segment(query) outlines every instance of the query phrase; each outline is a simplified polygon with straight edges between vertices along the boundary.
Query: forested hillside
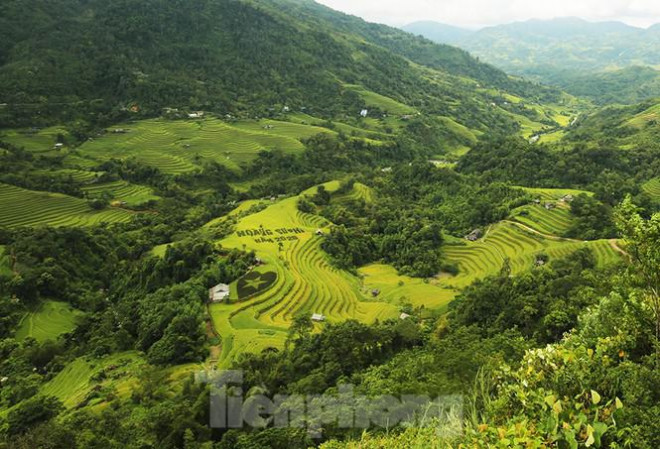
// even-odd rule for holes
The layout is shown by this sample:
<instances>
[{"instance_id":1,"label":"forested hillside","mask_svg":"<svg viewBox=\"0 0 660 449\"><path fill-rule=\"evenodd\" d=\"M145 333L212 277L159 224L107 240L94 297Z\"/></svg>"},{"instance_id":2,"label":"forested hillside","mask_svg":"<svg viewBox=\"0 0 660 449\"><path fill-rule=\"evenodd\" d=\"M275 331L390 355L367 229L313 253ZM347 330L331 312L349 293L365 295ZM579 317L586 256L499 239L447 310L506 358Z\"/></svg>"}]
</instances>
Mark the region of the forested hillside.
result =
<instances>
[{"instance_id":1,"label":"forested hillside","mask_svg":"<svg viewBox=\"0 0 660 449\"><path fill-rule=\"evenodd\" d=\"M407 31L427 37L437 43L449 43L469 51L483 60L508 72L557 86L572 94L590 98L599 104L631 104L650 98L660 96L659 75L656 70L660 45L660 34L657 26L646 29L633 27L619 22L590 22L575 18L562 18L551 20L533 20L489 27L477 31L459 30L446 34L447 25L424 22L413 23L403 28Z\"/></svg>"},{"instance_id":2,"label":"forested hillside","mask_svg":"<svg viewBox=\"0 0 660 449\"><path fill-rule=\"evenodd\" d=\"M533 97L551 95L527 83L512 80L501 71L476 61L464 51L415 38L398 30L364 22L320 6L311 1L276 1L202 0L194 2L173 2L164 0L107 2L74 0L30 2L12 0L3 6L0 63L0 100L3 125L37 125L54 121L81 120L108 124L123 118L160 115L164 107L211 111L221 114L265 115L273 108L307 109L328 117L357 113L364 104L345 84L361 84L370 90L411 105L452 115L452 109L459 109L456 114L479 120L479 96L464 76L486 85ZM438 70L431 74L412 62Z\"/></svg>"}]
</instances>

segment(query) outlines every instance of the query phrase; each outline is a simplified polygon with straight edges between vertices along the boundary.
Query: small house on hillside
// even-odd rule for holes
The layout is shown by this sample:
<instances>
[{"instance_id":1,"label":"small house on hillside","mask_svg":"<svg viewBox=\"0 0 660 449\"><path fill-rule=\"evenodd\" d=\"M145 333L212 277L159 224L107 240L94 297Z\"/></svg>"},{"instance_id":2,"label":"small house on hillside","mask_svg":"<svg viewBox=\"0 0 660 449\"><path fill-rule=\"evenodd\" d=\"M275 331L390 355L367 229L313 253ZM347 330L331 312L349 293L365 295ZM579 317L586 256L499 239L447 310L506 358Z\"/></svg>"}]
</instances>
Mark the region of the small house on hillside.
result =
<instances>
[{"instance_id":1,"label":"small house on hillside","mask_svg":"<svg viewBox=\"0 0 660 449\"><path fill-rule=\"evenodd\" d=\"M373 289L371 292L372 296L375 297L379 296L381 292L380 291L379 289Z\"/></svg>"},{"instance_id":2,"label":"small house on hillside","mask_svg":"<svg viewBox=\"0 0 660 449\"><path fill-rule=\"evenodd\" d=\"M546 210L552 210L556 208L556 204L555 203L547 202L549 203L545 203L544 208L545 206Z\"/></svg>"},{"instance_id":3,"label":"small house on hillside","mask_svg":"<svg viewBox=\"0 0 660 449\"><path fill-rule=\"evenodd\" d=\"M63 143L57 143L54 145L54 149L59 150L61 150L63 147L64 146Z\"/></svg>"},{"instance_id":4,"label":"small house on hillside","mask_svg":"<svg viewBox=\"0 0 660 449\"><path fill-rule=\"evenodd\" d=\"M366 118L368 115L368 110L366 109L362 109L360 113L360 116L364 118Z\"/></svg>"},{"instance_id":5,"label":"small house on hillside","mask_svg":"<svg viewBox=\"0 0 660 449\"><path fill-rule=\"evenodd\" d=\"M562 203L563 202L572 202L574 199L573 195L569 194L565 195L561 198Z\"/></svg>"},{"instance_id":6,"label":"small house on hillside","mask_svg":"<svg viewBox=\"0 0 660 449\"><path fill-rule=\"evenodd\" d=\"M221 283L209 289L209 300L214 303L225 301L230 295L230 290L229 285Z\"/></svg>"},{"instance_id":7,"label":"small house on hillside","mask_svg":"<svg viewBox=\"0 0 660 449\"><path fill-rule=\"evenodd\" d=\"M313 314L312 315L311 320L317 322L323 322L327 319L326 318L324 315L315 313Z\"/></svg>"},{"instance_id":8,"label":"small house on hillside","mask_svg":"<svg viewBox=\"0 0 660 449\"><path fill-rule=\"evenodd\" d=\"M323 236L324 234L323 230L319 229L318 228L315 232L315 235L318 236Z\"/></svg>"},{"instance_id":9,"label":"small house on hillside","mask_svg":"<svg viewBox=\"0 0 660 449\"><path fill-rule=\"evenodd\" d=\"M469 234L465 237L468 241L472 241L472 242L476 241L481 238L483 234L481 230L482 229L475 229Z\"/></svg>"},{"instance_id":10,"label":"small house on hillside","mask_svg":"<svg viewBox=\"0 0 660 449\"><path fill-rule=\"evenodd\" d=\"M405 313L402 312L399 317L402 320L408 319L410 316L409 314Z\"/></svg>"}]
</instances>

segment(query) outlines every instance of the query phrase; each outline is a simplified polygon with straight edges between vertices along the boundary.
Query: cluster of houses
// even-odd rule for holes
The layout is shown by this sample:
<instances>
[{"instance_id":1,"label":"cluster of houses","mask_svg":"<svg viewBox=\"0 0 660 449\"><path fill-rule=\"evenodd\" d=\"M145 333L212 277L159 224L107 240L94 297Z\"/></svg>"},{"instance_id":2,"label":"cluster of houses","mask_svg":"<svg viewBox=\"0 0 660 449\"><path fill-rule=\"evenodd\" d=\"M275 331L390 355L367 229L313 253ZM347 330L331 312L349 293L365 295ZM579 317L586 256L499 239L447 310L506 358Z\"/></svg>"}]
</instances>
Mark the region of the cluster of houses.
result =
<instances>
[{"instance_id":1,"label":"cluster of houses","mask_svg":"<svg viewBox=\"0 0 660 449\"><path fill-rule=\"evenodd\" d=\"M574 196L570 194L565 194L567 195L562 196L559 201L563 203L569 203L573 201L574 200ZM543 207L547 210L552 210L556 208L557 207L557 203L551 202L544 202ZM542 204L540 199L535 199L534 198L533 203L538 205Z\"/></svg>"}]
</instances>

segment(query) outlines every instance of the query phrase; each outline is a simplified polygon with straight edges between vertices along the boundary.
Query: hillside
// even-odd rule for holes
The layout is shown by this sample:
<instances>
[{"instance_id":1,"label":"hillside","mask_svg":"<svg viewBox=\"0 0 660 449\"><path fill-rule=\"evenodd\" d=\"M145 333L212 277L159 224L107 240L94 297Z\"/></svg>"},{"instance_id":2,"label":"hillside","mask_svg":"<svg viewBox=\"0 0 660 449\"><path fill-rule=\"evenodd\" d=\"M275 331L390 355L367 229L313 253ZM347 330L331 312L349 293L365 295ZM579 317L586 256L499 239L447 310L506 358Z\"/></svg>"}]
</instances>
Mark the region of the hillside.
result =
<instances>
[{"instance_id":1,"label":"hillside","mask_svg":"<svg viewBox=\"0 0 660 449\"><path fill-rule=\"evenodd\" d=\"M327 117L355 115L367 104L347 84L357 85L409 105L469 121L482 128L494 127L492 119L487 125L478 112L489 100L475 90L475 83L533 99L556 98L557 93L511 78L497 69L477 61L462 50L420 39L393 28L367 23L308 1L274 0L261 1L207 0L177 4L165 0L112 2L69 0L29 4L34 13L24 14L28 1L10 0L1 19L3 49L0 70L0 126L37 126L55 121L66 122L78 119L78 128L88 123L107 125L121 120L158 116L165 107L214 112L219 115L268 116L285 107Z\"/></svg>"},{"instance_id":2,"label":"hillside","mask_svg":"<svg viewBox=\"0 0 660 449\"><path fill-rule=\"evenodd\" d=\"M413 34L423 36L432 41L438 43L442 43L451 45L455 45L461 42L473 33L473 31L454 26L432 21L417 21L402 27L403 30Z\"/></svg>"},{"instance_id":3,"label":"hillside","mask_svg":"<svg viewBox=\"0 0 660 449\"><path fill-rule=\"evenodd\" d=\"M600 104L613 103L629 104L660 95L658 71L651 69L659 64L660 28L641 29L618 22L590 22L575 18L563 18L551 20L532 20L488 27L476 31L460 30L447 33L447 25L424 22L410 24L402 29L424 36L436 42L457 45L483 60L511 73L558 86L574 95L588 97Z\"/></svg>"},{"instance_id":4,"label":"hillside","mask_svg":"<svg viewBox=\"0 0 660 449\"><path fill-rule=\"evenodd\" d=\"M600 143L626 150L634 149L652 151L658 148L658 138L660 131L658 124L660 109L660 103L656 98L632 106L611 106L587 115L582 116L571 129L567 136L567 141L571 143L588 141ZM648 168L640 166L640 170Z\"/></svg>"}]
</instances>

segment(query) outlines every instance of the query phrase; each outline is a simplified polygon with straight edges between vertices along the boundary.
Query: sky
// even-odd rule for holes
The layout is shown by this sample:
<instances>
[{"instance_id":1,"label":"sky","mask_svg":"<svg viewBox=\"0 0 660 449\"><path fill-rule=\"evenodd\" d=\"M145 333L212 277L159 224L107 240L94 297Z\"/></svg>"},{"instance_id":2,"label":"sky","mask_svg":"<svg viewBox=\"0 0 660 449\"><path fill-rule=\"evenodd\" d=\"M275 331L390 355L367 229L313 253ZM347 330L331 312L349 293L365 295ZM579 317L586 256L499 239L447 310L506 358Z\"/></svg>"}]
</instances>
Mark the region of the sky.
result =
<instances>
[{"instance_id":1,"label":"sky","mask_svg":"<svg viewBox=\"0 0 660 449\"><path fill-rule=\"evenodd\" d=\"M532 18L545 19L573 16L592 21L601 21L616 20L640 27L647 27L655 23L660 23L660 0L315 0L318 2L337 10L361 17L368 21L388 24L394 26L400 26L419 20L430 20L470 28L478 28L486 26L527 20Z\"/></svg>"}]
</instances>

